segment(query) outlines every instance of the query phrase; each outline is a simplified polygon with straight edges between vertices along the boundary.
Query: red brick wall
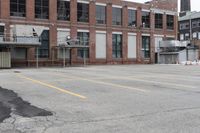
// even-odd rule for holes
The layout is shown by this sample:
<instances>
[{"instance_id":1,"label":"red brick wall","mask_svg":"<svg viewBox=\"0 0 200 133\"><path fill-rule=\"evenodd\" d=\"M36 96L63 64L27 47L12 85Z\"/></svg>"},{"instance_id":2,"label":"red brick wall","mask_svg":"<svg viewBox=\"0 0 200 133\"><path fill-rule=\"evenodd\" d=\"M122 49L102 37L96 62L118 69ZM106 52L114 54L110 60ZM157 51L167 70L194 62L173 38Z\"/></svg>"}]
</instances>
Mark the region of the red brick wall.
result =
<instances>
[{"instance_id":1,"label":"red brick wall","mask_svg":"<svg viewBox=\"0 0 200 133\"><path fill-rule=\"evenodd\" d=\"M151 29L145 29L141 28L141 10L144 9L150 10L150 8L159 8L163 10L177 11L177 0L166 0L162 1L158 0L154 0L148 4L144 4L132 2L127 2L119 0L96 0L96 2L103 3L107 4L106 9L107 14L106 15L106 25L97 25L95 19L95 1L90 1L89 10L90 10L89 17L89 23L77 23L77 0L70 0L70 22L64 21L57 21L57 0L49 0L49 20L43 20L35 19L35 13L34 0L27 0L26 6L27 12L26 11L27 16L25 19L21 19L13 17L10 17L9 9L10 7L9 0L1 0L0 7L0 21L6 23L6 32L9 33L9 24L23 24L40 25L44 26L49 27L50 31L50 56L49 60L52 60L51 47L57 46L57 28L70 28L71 37L73 38L77 37L77 29L86 29L90 31L90 44L89 42L90 49L90 53L89 62L95 64L99 62L95 58L95 46L96 30L106 31L107 35L107 40L106 38L107 46L107 58L104 62L111 63L116 61L112 59L112 32L123 32L123 43L122 52L123 50L122 60L117 61L122 61L125 63L131 63L127 56L128 46L128 33L131 32L137 33L137 59L133 59L140 63L142 61L141 54L141 34L147 33L151 35L151 62L154 62L154 34L159 34L164 36L168 35L177 37L177 23L175 23L174 30L166 30L166 16L164 13L163 20L163 29L159 30L154 28L154 14L155 13L151 12ZM122 6L122 11L123 15L122 26L112 26L112 5L117 5ZM137 27L133 28L134 27L128 27L128 7L137 8ZM77 64L77 50L73 48L72 53L72 62ZM30 48L29 52L28 59L34 59L34 54L35 50ZM175 22L177 21L177 16L174 16Z\"/></svg>"}]
</instances>

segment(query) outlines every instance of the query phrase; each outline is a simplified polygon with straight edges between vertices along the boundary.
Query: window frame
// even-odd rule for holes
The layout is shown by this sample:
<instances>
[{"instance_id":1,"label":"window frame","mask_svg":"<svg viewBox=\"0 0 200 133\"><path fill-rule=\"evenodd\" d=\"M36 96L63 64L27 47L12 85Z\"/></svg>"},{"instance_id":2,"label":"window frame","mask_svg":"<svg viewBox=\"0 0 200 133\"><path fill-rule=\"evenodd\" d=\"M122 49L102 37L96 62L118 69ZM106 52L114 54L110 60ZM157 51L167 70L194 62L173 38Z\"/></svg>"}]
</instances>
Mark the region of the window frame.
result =
<instances>
[{"instance_id":1,"label":"window frame","mask_svg":"<svg viewBox=\"0 0 200 133\"><path fill-rule=\"evenodd\" d=\"M35 0L35 18L38 19L49 19L50 14L49 13L49 0ZM45 14L46 12L46 16Z\"/></svg>"},{"instance_id":2,"label":"window frame","mask_svg":"<svg viewBox=\"0 0 200 133\"><path fill-rule=\"evenodd\" d=\"M135 27L137 26L137 11L132 9L128 9L128 26ZM133 14L134 14L134 15L133 16Z\"/></svg>"},{"instance_id":3,"label":"window frame","mask_svg":"<svg viewBox=\"0 0 200 133\"><path fill-rule=\"evenodd\" d=\"M174 15L168 15L166 16L167 18L167 30L174 30Z\"/></svg>"},{"instance_id":4,"label":"window frame","mask_svg":"<svg viewBox=\"0 0 200 133\"><path fill-rule=\"evenodd\" d=\"M122 34L114 34L113 32L112 37L112 58L118 59L116 58L122 58L122 45L123 39L122 41L123 37L122 39Z\"/></svg>"},{"instance_id":5,"label":"window frame","mask_svg":"<svg viewBox=\"0 0 200 133\"><path fill-rule=\"evenodd\" d=\"M77 2L77 22L89 23L89 3L85 3ZM80 6L79 8L80 4L82 4L81 9ZM81 18L82 17L84 18Z\"/></svg>"},{"instance_id":6,"label":"window frame","mask_svg":"<svg viewBox=\"0 0 200 133\"><path fill-rule=\"evenodd\" d=\"M155 13L155 28L158 29L163 29L163 14L159 13Z\"/></svg>"},{"instance_id":7,"label":"window frame","mask_svg":"<svg viewBox=\"0 0 200 133\"><path fill-rule=\"evenodd\" d=\"M38 47L38 57L41 58L49 58L49 54L50 42L50 34L49 30L43 30L43 31L40 37L41 46ZM45 51L47 52L44 52Z\"/></svg>"},{"instance_id":8,"label":"window frame","mask_svg":"<svg viewBox=\"0 0 200 133\"><path fill-rule=\"evenodd\" d=\"M150 48L151 50L150 46L151 44L151 40L150 36L142 36L142 46L143 56L145 59L149 59L151 57L150 52ZM143 40L146 39L148 40ZM147 43L147 41L148 41L148 42ZM145 44L144 45L144 43L145 43Z\"/></svg>"},{"instance_id":9,"label":"window frame","mask_svg":"<svg viewBox=\"0 0 200 133\"><path fill-rule=\"evenodd\" d=\"M88 32L84 32L78 31L77 34L77 38L79 41L79 45L88 46L89 46L90 33ZM77 51L77 56L80 58L84 58L84 50L85 52L85 57L88 58L89 58L89 48L78 48Z\"/></svg>"},{"instance_id":10,"label":"window frame","mask_svg":"<svg viewBox=\"0 0 200 133\"><path fill-rule=\"evenodd\" d=\"M5 31L5 26L1 26L0 24L0 36L3 36Z\"/></svg>"},{"instance_id":11,"label":"window frame","mask_svg":"<svg viewBox=\"0 0 200 133\"><path fill-rule=\"evenodd\" d=\"M20 1L22 0L10 0L10 16L17 17L26 17L26 0ZM15 8L15 12L14 10Z\"/></svg>"},{"instance_id":12,"label":"window frame","mask_svg":"<svg viewBox=\"0 0 200 133\"><path fill-rule=\"evenodd\" d=\"M145 28L150 28L151 22L150 21L151 17L150 16L150 12L144 11L142 11L141 15L142 23L142 27Z\"/></svg>"},{"instance_id":13,"label":"window frame","mask_svg":"<svg viewBox=\"0 0 200 133\"><path fill-rule=\"evenodd\" d=\"M121 26L122 25L122 8L116 7L112 7L112 25L119 26ZM121 15L119 15L120 13Z\"/></svg>"},{"instance_id":14,"label":"window frame","mask_svg":"<svg viewBox=\"0 0 200 133\"><path fill-rule=\"evenodd\" d=\"M57 20L68 21L70 21L70 1L57 0Z\"/></svg>"},{"instance_id":15,"label":"window frame","mask_svg":"<svg viewBox=\"0 0 200 133\"><path fill-rule=\"evenodd\" d=\"M96 19L96 24L102 24L106 24L106 6L98 5L96 5ZM97 19L97 18L101 18L99 19ZM99 6L99 10L98 8ZM104 9L103 10L103 8L104 8ZM98 17L98 15L99 15L99 16ZM101 22L102 20L102 23Z\"/></svg>"}]
</instances>

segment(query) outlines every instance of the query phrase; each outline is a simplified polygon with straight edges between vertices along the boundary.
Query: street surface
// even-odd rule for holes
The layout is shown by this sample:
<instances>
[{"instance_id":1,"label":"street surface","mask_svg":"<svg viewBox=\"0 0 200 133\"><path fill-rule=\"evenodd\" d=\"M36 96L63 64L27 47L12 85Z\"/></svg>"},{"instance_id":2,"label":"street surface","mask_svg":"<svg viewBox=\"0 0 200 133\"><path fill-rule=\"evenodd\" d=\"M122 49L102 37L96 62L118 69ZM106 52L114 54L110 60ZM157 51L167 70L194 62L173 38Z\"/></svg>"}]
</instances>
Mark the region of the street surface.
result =
<instances>
[{"instance_id":1,"label":"street surface","mask_svg":"<svg viewBox=\"0 0 200 133\"><path fill-rule=\"evenodd\" d=\"M20 69L12 69L0 70L0 133L200 133L200 66L164 65L103 65L101 66L71 67L61 68L42 68L36 69L32 68Z\"/></svg>"}]
</instances>

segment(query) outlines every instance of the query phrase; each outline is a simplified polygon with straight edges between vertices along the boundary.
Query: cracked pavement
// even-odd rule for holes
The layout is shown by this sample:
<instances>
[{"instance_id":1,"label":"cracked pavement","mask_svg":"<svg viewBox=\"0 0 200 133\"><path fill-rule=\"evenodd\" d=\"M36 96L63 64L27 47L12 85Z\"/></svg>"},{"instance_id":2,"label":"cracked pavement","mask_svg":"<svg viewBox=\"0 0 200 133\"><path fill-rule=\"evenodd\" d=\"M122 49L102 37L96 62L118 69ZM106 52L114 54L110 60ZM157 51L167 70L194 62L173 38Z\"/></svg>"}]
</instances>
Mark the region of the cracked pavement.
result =
<instances>
[{"instance_id":1,"label":"cracked pavement","mask_svg":"<svg viewBox=\"0 0 200 133\"><path fill-rule=\"evenodd\" d=\"M98 66L76 67L58 68L20 69L0 70L0 85L1 87L17 94L23 101L28 103L19 102L15 99L15 104L20 103L24 105L18 108L20 111L16 112L16 106L10 105L14 102L8 102L11 97L7 98L0 94L0 133L95 133L148 133L198 133L200 130L200 80L200 66L163 65L120 65L112 66L108 65L106 66ZM51 112L53 115L27 115L19 114L23 112L21 107L26 107L27 105L35 107L39 109ZM34 109L30 108L27 112L34 114ZM1 117L1 114L6 114L7 117Z\"/></svg>"}]
</instances>

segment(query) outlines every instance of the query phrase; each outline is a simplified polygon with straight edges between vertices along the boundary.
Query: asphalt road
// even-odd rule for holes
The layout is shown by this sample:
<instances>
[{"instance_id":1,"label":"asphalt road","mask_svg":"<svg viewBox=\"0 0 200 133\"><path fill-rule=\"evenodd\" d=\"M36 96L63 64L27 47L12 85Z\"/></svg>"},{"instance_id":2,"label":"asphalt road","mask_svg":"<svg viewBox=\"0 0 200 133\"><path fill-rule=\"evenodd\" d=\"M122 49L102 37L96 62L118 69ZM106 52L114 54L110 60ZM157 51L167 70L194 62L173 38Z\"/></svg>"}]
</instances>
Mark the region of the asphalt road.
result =
<instances>
[{"instance_id":1,"label":"asphalt road","mask_svg":"<svg viewBox=\"0 0 200 133\"><path fill-rule=\"evenodd\" d=\"M121 65L111 66L95 66L79 67L57 68L22 69L0 70L0 96L0 133L199 133L200 129L200 66L163 65ZM4 101L10 101L8 97L1 93L1 89L11 92L20 100L20 107L17 108L18 102L14 100L8 104ZM47 113L37 113L38 109ZM22 106L26 111L21 111Z\"/></svg>"}]
</instances>

